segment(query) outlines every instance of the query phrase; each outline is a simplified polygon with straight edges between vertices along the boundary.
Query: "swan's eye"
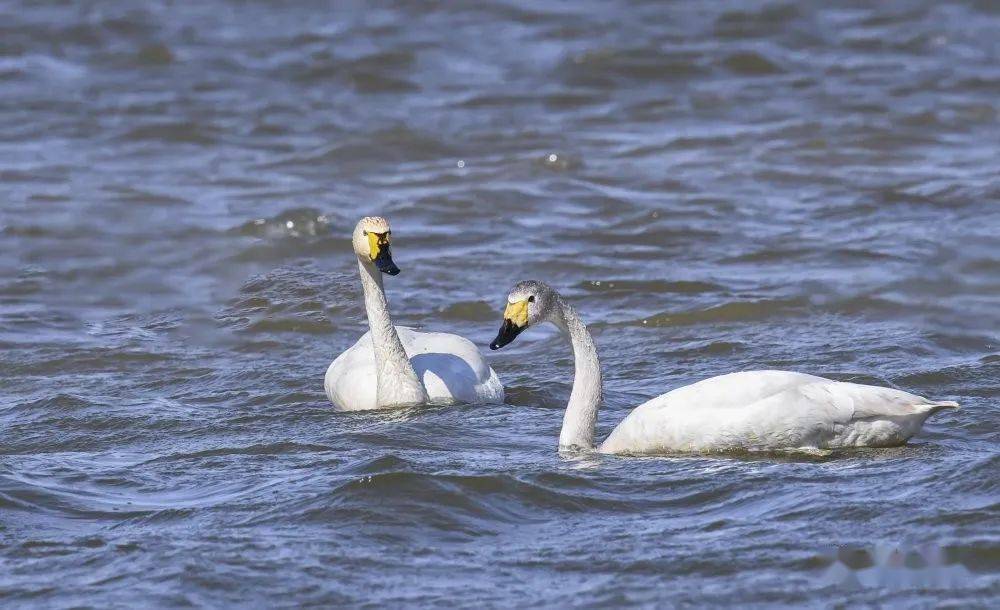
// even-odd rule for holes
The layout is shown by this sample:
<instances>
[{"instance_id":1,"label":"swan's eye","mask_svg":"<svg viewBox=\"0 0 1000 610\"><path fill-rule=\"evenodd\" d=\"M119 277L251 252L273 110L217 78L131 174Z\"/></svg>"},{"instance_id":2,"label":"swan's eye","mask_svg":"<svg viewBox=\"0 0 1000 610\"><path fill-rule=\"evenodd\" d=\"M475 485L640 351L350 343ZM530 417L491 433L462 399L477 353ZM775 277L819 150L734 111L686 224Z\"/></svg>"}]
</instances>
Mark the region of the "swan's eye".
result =
<instances>
[{"instance_id":1,"label":"swan's eye","mask_svg":"<svg viewBox=\"0 0 1000 610\"><path fill-rule=\"evenodd\" d=\"M367 236L368 235L368 231L364 230L363 233L364 236Z\"/></svg>"},{"instance_id":2,"label":"swan's eye","mask_svg":"<svg viewBox=\"0 0 1000 610\"><path fill-rule=\"evenodd\" d=\"M527 302L535 302L535 297L534 295L530 295L527 300L529 301Z\"/></svg>"}]
</instances>

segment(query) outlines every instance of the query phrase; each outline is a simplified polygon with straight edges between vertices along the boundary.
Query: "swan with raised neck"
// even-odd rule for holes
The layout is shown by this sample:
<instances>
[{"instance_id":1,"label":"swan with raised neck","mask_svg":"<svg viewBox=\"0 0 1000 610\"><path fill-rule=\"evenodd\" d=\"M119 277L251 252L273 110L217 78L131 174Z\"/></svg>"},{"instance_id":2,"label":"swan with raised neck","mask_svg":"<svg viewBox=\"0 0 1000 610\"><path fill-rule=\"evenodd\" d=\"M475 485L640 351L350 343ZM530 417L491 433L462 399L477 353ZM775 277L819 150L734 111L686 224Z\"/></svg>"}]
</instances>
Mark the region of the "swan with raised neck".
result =
<instances>
[{"instance_id":1,"label":"swan with raised neck","mask_svg":"<svg viewBox=\"0 0 1000 610\"><path fill-rule=\"evenodd\" d=\"M377 216L371 216L360 219L351 237L358 263L364 295L365 307L371 335L376 376L376 403L379 408L392 407L419 406L428 403L428 396L414 369L392 320L383 286L383 273L394 276L400 273L391 256L391 229L387 219Z\"/></svg>"},{"instance_id":2,"label":"swan with raised neck","mask_svg":"<svg viewBox=\"0 0 1000 610\"><path fill-rule=\"evenodd\" d=\"M510 343L529 326L543 322L553 323L568 338L574 353L574 380L559 439L559 451L589 450L617 454L664 454L686 452L797 450L809 451L868 446L883 447L903 444L920 429L928 416L943 409L958 407L956 402L931 400L895 389L837 381L800 373L768 370L740 372L714 377L667 392L635 408L599 446L595 446L595 427L602 396L601 368L593 338L573 307L551 287L536 280L517 283L508 295L501 327L490 348L496 350Z\"/></svg>"},{"instance_id":3,"label":"swan with raised neck","mask_svg":"<svg viewBox=\"0 0 1000 610\"><path fill-rule=\"evenodd\" d=\"M359 220L352 234L352 245L358 262L369 329L355 344L335 359L327 369L324 386L328 397L338 410L359 410L455 403L498 402L503 400L503 388L495 372L486 363L477 347L468 340L453 334L420 331L394 325L383 285L383 275L396 276L400 271L393 260L391 248L392 233L388 220L377 215Z\"/></svg>"}]
</instances>

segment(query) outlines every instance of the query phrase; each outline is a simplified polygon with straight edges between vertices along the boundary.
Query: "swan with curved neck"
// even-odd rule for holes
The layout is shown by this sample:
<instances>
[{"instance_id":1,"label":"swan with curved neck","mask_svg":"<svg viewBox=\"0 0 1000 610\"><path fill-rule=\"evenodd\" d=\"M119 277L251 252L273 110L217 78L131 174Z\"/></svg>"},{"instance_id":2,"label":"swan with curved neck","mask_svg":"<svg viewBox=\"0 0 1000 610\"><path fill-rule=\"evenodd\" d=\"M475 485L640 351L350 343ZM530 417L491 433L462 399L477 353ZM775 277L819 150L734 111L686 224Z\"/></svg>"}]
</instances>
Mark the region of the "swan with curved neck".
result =
<instances>
[{"instance_id":1,"label":"swan with curved neck","mask_svg":"<svg viewBox=\"0 0 1000 610\"><path fill-rule=\"evenodd\" d=\"M543 322L553 323L569 339L573 352L576 372L559 439L559 450L595 450L602 453L646 455L693 452L832 449L863 446L882 447L903 444L920 429L928 416L942 409L958 407L956 402L931 400L895 389L837 381L800 373L768 370L740 372L714 377L670 391L635 408L600 445L594 445L595 426L602 395L601 368L594 341L575 309L548 285L534 280L517 283L509 294L500 331L490 346L494 351L510 343L529 326Z\"/></svg>"},{"instance_id":2,"label":"swan with curved neck","mask_svg":"<svg viewBox=\"0 0 1000 610\"><path fill-rule=\"evenodd\" d=\"M384 217L365 217L358 222L352 236L352 243L357 259L370 331L331 363L325 375L325 391L338 410L360 410L458 403L501 402L504 395L502 386L495 372L489 367L478 348L468 340L453 334L425 332L394 325L383 286L383 275L396 276L400 271L392 259L390 224Z\"/></svg>"}]
</instances>

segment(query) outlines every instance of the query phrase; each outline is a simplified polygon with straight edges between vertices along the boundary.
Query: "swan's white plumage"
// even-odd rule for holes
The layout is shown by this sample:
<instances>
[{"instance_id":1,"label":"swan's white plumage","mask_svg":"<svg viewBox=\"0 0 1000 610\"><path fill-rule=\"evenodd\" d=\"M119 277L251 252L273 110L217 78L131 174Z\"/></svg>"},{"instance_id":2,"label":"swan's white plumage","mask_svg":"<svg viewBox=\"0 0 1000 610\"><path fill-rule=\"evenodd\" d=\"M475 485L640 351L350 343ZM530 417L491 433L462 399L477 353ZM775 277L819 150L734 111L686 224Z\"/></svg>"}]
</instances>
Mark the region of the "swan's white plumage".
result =
<instances>
[{"instance_id":1,"label":"swan's white plumage","mask_svg":"<svg viewBox=\"0 0 1000 610\"><path fill-rule=\"evenodd\" d=\"M399 271L391 257L391 229L387 219L378 216L361 218L354 229L352 243L357 259L369 329L354 345L335 359L328 368L324 380L325 392L338 410L361 410L454 403L501 402L504 396L502 386L496 374L487 364L476 346L464 338L450 334L418 331L393 324L383 285L383 274L396 275Z\"/></svg>"},{"instance_id":2,"label":"swan's white plumage","mask_svg":"<svg viewBox=\"0 0 1000 610\"><path fill-rule=\"evenodd\" d=\"M933 401L900 390L831 380L807 374L783 371L748 371L714 377L667 392L635 408L595 450L604 453L623 454L662 454L684 452L752 451L836 449L846 447L879 447L901 445L919 431L928 416L939 410L959 406L952 401ZM544 322L553 323L568 338L574 353L574 380L559 439L560 450L594 450L594 430L602 395L602 374L594 340L573 307L548 285L533 280L516 284L508 296L504 322L491 348L498 349L511 342L528 326ZM527 313L516 320L510 317L511 304L522 304Z\"/></svg>"},{"instance_id":3,"label":"swan's white plumage","mask_svg":"<svg viewBox=\"0 0 1000 610\"><path fill-rule=\"evenodd\" d=\"M426 391L430 404L477 403L502 402L504 397L503 387L497 375L486 362L478 348L469 340L453 334L418 331L407 327L395 326L409 360ZM376 409L376 368L371 335L369 331L332 362L325 375L325 391L337 409L348 411Z\"/></svg>"},{"instance_id":4,"label":"swan's white plumage","mask_svg":"<svg viewBox=\"0 0 1000 610\"><path fill-rule=\"evenodd\" d=\"M718 376L679 388L652 399L634 409L613 431L598 450L605 453L651 454L684 451L698 452L790 448L813 448L826 449L867 446L891 446L903 443L920 429L927 417L938 409L957 406L950 402L933 402L919 396L895 389L837 381L801 373L782 371L748 371Z\"/></svg>"}]
</instances>

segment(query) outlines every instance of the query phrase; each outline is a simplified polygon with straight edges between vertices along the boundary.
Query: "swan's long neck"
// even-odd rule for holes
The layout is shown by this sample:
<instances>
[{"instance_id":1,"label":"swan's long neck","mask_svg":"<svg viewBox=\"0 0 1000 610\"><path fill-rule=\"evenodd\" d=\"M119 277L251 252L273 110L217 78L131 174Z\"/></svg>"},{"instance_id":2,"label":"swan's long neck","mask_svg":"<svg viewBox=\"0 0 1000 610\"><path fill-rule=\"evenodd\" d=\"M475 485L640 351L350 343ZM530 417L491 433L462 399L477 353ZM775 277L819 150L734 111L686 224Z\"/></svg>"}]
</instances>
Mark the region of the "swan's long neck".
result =
<instances>
[{"instance_id":1,"label":"swan's long neck","mask_svg":"<svg viewBox=\"0 0 1000 610\"><path fill-rule=\"evenodd\" d=\"M359 265L364 294L366 311L372 339L376 369L376 400L379 407L418 405L426 404L428 398L425 390L408 358L391 318L386 297L383 288L381 272L373 265L359 258Z\"/></svg>"},{"instance_id":2,"label":"swan's long neck","mask_svg":"<svg viewBox=\"0 0 1000 610\"><path fill-rule=\"evenodd\" d=\"M570 339L574 353L575 369L574 381L569 401L565 413L559 440L559 449L594 449L594 440L596 419L602 396L602 375L596 348L592 337L572 306L559 298L558 306L560 313L554 321Z\"/></svg>"}]
</instances>

